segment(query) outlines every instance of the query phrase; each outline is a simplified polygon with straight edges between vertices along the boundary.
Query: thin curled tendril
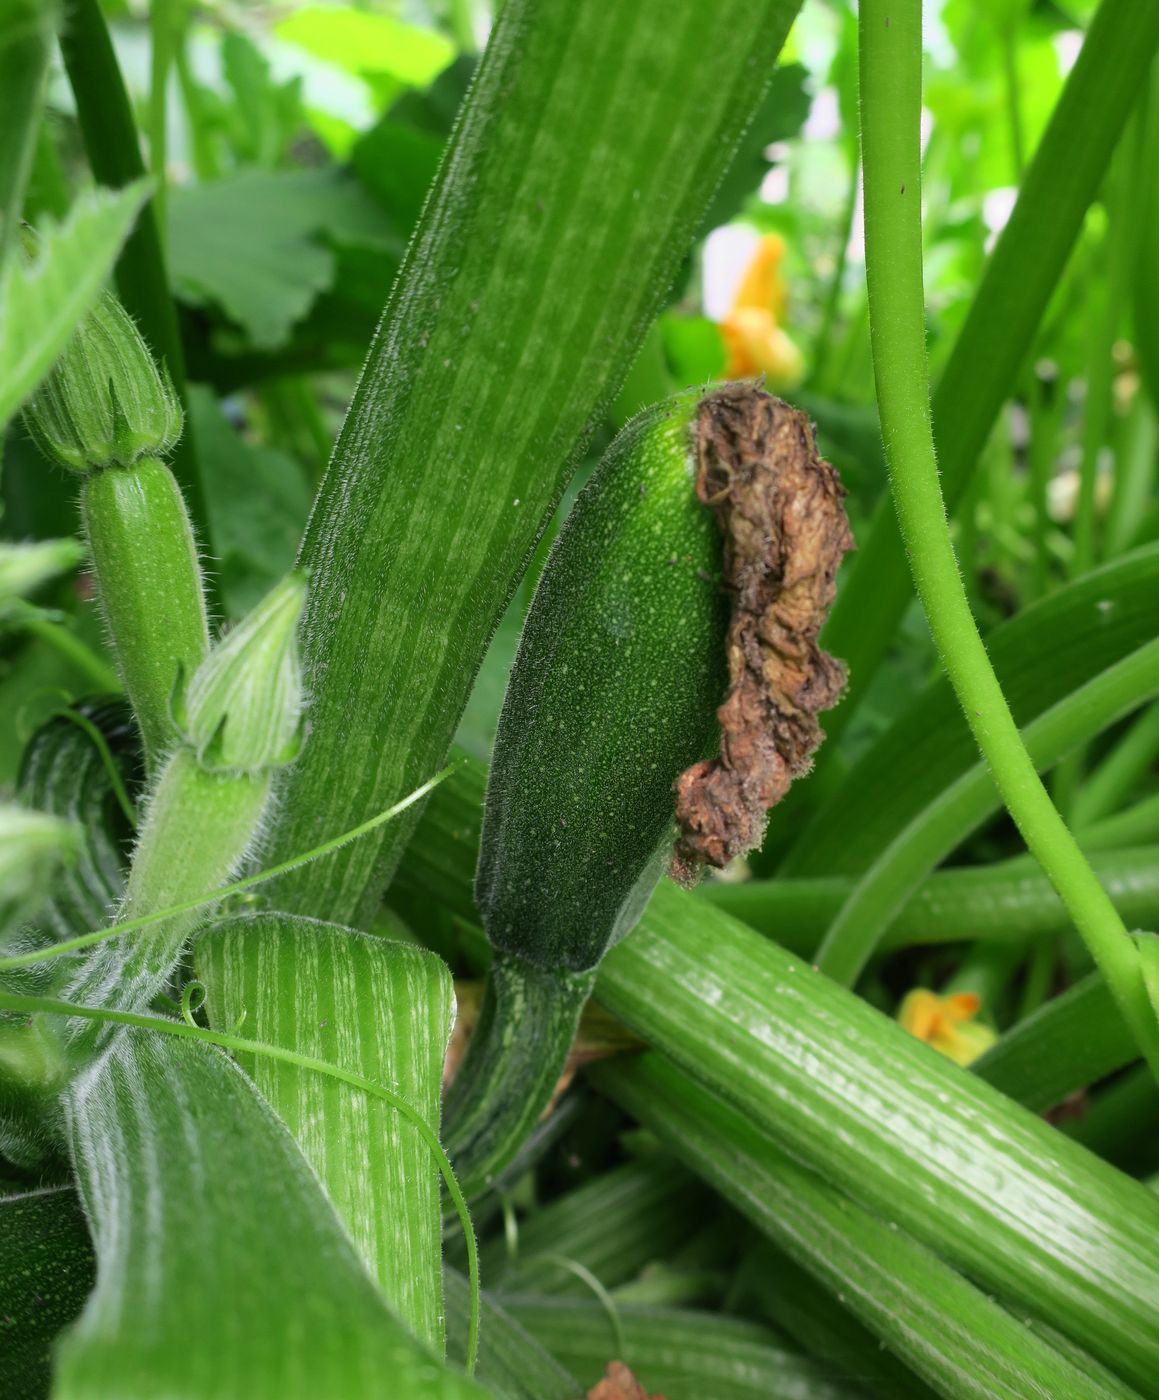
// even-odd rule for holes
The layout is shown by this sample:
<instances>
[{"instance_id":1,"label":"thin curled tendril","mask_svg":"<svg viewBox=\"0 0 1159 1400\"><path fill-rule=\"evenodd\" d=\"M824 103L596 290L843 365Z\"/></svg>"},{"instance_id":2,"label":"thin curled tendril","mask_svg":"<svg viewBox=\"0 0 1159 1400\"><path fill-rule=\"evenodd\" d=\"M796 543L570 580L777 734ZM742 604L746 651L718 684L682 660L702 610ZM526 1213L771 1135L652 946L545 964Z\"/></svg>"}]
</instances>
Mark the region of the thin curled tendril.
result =
<instances>
[{"instance_id":1,"label":"thin curled tendril","mask_svg":"<svg viewBox=\"0 0 1159 1400\"><path fill-rule=\"evenodd\" d=\"M191 1027L197 1028L197 1024L194 1018L195 1013L205 1005L207 997L207 990L204 983L196 979L192 979L183 986L180 1005L181 1016L184 1022Z\"/></svg>"},{"instance_id":2,"label":"thin curled tendril","mask_svg":"<svg viewBox=\"0 0 1159 1400\"><path fill-rule=\"evenodd\" d=\"M477 1244L469 1210L450 1162L433 1128L419 1111L397 1092L354 1072L285 1048L203 1028L189 1018L181 1021L66 1002L50 998L19 995L0 991L0 1009L29 1014L38 1013L102 1021L204 1042L235 1053L250 1054L277 1060L335 1079L387 1103L414 1127L434 1158L458 1216L468 1256L468 1274L471 1302L468 1328L466 1373L473 1376L477 1359L480 1309L480 1289ZM622 1344L622 1334L612 1301L600 1283L581 1265L562 1259L554 1260L584 1278L610 1310L617 1338ZM182 1017L192 1002L190 990L203 984L188 982L182 996Z\"/></svg>"}]
</instances>

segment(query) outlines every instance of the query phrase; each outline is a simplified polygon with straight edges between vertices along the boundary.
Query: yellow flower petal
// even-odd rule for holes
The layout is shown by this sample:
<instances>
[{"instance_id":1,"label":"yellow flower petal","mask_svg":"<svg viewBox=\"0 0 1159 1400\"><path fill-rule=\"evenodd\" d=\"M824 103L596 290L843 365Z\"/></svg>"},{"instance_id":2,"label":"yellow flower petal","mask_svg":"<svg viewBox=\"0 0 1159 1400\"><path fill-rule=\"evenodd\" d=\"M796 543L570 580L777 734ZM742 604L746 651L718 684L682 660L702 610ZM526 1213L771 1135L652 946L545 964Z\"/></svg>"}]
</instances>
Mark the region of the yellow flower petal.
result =
<instances>
[{"instance_id":1,"label":"yellow flower petal","mask_svg":"<svg viewBox=\"0 0 1159 1400\"><path fill-rule=\"evenodd\" d=\"M803 357L800 350L783 329L778 326L771 311L749 307L733 309L721 324L721 331L727 354L725 377L731 379L749 377L762 374L775 386L788 386L797 382L803 371Z\"/></svg>"},{"instance_id":2,"label":"yellow flower petal","mask_svg":"<svg viewBox=\"0 0 1159 1400\"><path fill-rule=\"evenodd\" d=\"M960 1065L968 1065L996 1041L998 1035L991 1028L974 1020L981 1004L975 993L959 993L943 996L926 989L917 988L907 994L899 1009L897 1020L908 1031Z\"/></svg>"},{"instance_id":3,"label":"yellow flower petal","mask_svg":"<svg viewBox=\"0 0 1159 1400\"><path fill-rule=\"evenodd\" d=\"M749 308L770 311L777 322L784 319L787 296L781 269L786 249L784 241L777 233L762 236L740 282L732 304L733 311Z\"/></svg>"}]
</instances>

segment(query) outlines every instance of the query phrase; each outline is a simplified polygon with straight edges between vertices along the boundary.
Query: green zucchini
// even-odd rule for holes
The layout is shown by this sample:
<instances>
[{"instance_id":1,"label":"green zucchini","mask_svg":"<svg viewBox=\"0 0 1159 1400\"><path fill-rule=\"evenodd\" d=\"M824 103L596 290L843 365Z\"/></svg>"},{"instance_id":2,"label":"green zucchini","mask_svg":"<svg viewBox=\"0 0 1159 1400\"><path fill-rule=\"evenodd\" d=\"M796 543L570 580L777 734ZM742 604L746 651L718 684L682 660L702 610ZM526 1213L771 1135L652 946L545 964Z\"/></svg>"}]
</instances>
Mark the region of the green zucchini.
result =
<instances>
[{"instance_id":1,"label":"green zucchini","mask_svg":"<svg viewBox=\"0 0 1159 1400\"><path fill-rule=\"evenodd\" d=\"M189 680L209 649L209 630L196 542L180 487L163 459L180 439L184 416L166 369L157 364L132 319L108 292L84 320L57 363L24 408L25 425L46 457L82 475L81 506L99 602L108 627L109 641L141 731L149 774L154 777L177 741L169 709L179 679Z\"/></svg>"},{"instance_id":2,"label":"green zucchini","mask_svg":"<svg viewBox=\"0 0 1159 1400\"><path fill-rule=\"evenodd\" d=\"M707 506L724 496L761 512L778 493L777 481L819 480L840 516L832 567L848 541L835 473L817 458L806 418L753 386L727 386L708 395L686 393L640 415L614 441L559 534L530 608L499 722L488 786L475 895L494 956L475 1038L446 1103L448 1145L468 1186L478 1188L506 1162L549 1102L602 956L637 922L658 879L673 860L678 790L683 801L688 779L749 780L729 767L728 747L737 692L752 683L752 650L743 655L738 619L751 628L755 614L741 612L756 570L765 586L765 600L793 596L792 521L760 540L759 557ZM771 679L759 716L734 748L744 748L758 727L785 786L821 735L808 699L789 714ZM844 677L805 628L803 673L818 676L815 699L830 702ZM705 798L681 839L680 868L720 857L718 831L709 850L694 844L715 814ZM740 824L743 850L759 838L764 811L775 799L759 774ZM724 758L712 761L718 708L725 731ZM722 424L743 443L734 461L721 441ZM813 502L796 499L801 513L813 516ZM832 592L832 570L816 590Z\"/></svg>"}]
</instances>

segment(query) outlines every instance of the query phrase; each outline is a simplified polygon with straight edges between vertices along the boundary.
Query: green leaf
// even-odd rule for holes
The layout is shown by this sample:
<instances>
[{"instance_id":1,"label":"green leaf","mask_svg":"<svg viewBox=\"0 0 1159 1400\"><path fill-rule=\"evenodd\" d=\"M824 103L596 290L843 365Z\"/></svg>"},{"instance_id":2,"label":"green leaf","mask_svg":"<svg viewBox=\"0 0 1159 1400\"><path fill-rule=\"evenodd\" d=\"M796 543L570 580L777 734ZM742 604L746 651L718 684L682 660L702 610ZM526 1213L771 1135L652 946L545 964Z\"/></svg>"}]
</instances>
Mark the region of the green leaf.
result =
<instances>
[{"instance_id":1,"label":"green leaf","mask_svg":"<svg viewBox=\"0 0 1159 1400\"><path fill-rule=\"evenodd\" d=\"M932 682L851 769L839 788L802 829L778 873L797 876L863 873L914 818L977 761L977 749L946 677ZM1116 560L1029 607L991 633L986 645L1017 722L1024 726L1069 692L1159 633L1159 547L1149 546Z\"/></svg>"},{"instance_id":2,"label":"green leaf","mask_svg":"<svg viewBox=\"0 0 1159 1400\"><path fill-rule=\"evenodd\" d=\"M577 1400L582 1393L580 1385L547 1350L506 1313L494 1299L484 1294L481 1300L481 1320L478 1376L497 1395L506 1400ZM461 1362L465 1356L470 1304L469 1287L465 1276L449 1268L445 1276L448 1346L451 1357Z\"/></svg>"},{"instance_id":3,"label":"green leaf","mask_svg":"<svg viewBox=\"0 0 1159 1400\"><path fill-rule=\"evenodd\" d=\"M934 428L944 495L951 512L967 485L1003 402L1009 395L1080 230L1085 211L1098 192L1126 118L1144 82L1159 39L1159 9L1129 0L1103 0L1022 183L1018 202L995 247L933 397ZM882 502L871 529L861 534L858 551L823 638L827 648L850 664L850 694L826 724L831 737L844 730L864 696L912 595L908 567L889 500Z\"/></svg>"},{"instance_id":4,"label":"green leaf","mask_svg":"<svg viewBox=\"0 0 1159 1400\"><path fill-rule=\"evenodd\" d=\"M274 349L286 342L295 323L305 316L320 293L334 283L335 253L323 240L391 249L399 242L389 222L357 184L332 172L317 170L270 171L251 169L219 181L176 188L170 196L168 254L174 287L184 299L198 305L213 301L242 329L255 348Z\"/></svg>"},{"instance_id":5,"label":"green leaf","mask_svg":"<svg viewBox=\"0 0 1159 1400\"><path fill-rule=\"evenodd\" d=\"M558 1263L561 1256L583 1266L609 1290L632 1279L651 1261L663 1257L688 1239L688 1220L709 1214L702 1190L688 1172L666 1156L637 1161L597 1176L520 1221L517 1256L509 1257L506 1239L497 1239L480 1251L480 1268L490 1287L504 1293L588 1296L590 1291L582 1279Z\"/></svg>"},{"instance_id":6,"label":"green leaf","mask_svg":"<svg viewBox=\"0 0 1159 1400\"><path fill-rule=\"evenodd\" d=\"M879 943L880 950L975 940L991 940L1008 943L1064 933L1073 926L1062 902L1034 860L1025 856L991 865L942 869L925 879L901 909ZM826 930L852 893L853 881L840 877L707 883L699 889L702 898L801 955L813 955ZM1159 846L1125 850L1094 852L1090 858L1091 867L1128 925L1146 927L1159 923Z\"/></svg>"},{"instance_id":7,"label":"green leaf","mask_svg":"<svg viewBox=\"0 0 1159 1400\"><path fill-rule=\"evenodd\" d=\"M298 8L275 27L275 36L349 72L367 76L384 73L401 84L425 88L455 56L451 43L431 29L409 25L387 15L339 5L315 5Z\"/></svg>"},{"instance_id":8,"label":"green leaf","mask_svg":"<svg viewBox=\"0 0 1159 1400\"><path fill-rule=\"evenodd\" d=\"M852 982L860 972L879 938L925 877L985 820L1002 810L1003 803L987 764L980 759L919 812L862 877L829 928L816 957L830 976ZM1034 767L1042 772L1159 692L1159 642L1145 644L1068 695L1027 725L1022 736Z\"/></svg>"},{"instance_id":9,"label":"green leaf","mask_svg":"<svg viewBox=\"0 0 1159 1400\"><path fill-rule=\"evenodd\" d=\"M299 1400L372 1394L387 1375L396 1394L454 1400L486 1393L470 1381L449 1372L412 1338L372 1284L310 1169L285 1130L230 1059L204 1045L134 1030L122 1032L107 1059L69 1092L67 1110L74 1159L94 1235L99 1278L86 1310L58 1347L55 1400L180 1396L185 1400L206 1400L243 1395L252 1400Z\"/></svg>"},{"instance_id":10,"label":"green leaf","mask_svg":"<svg viewBox=\"0 0 1159 1400\"><path fill-rule=\"evenodd\" d=\"M52 0L0 0L0 130L5 134L0 146L0 268L13 252L18 256L19 223L39 124L49 64L52 53L56 7Z\"/></svg>"},{"instance_id":11,"label":"green leaf","mask_svg":"<svg viewBox=\"0 0 1159 1400\"><path fill-rule=\"evenodd\" d=\"M37 387L101 291L118 252L148 194L147 184L140 182L113 193L95 188L80 194L62 225L44 224L34 259L27 267L18 256L8 260L0 272L0 425L6 425L21 404Z\"/></svg>"},{"instance_id":12,"label":"green leaf","mask_svg":"<svg viewBox=\"0 0 1159 1400\"><path fill-rule=\"evenodd\" d=\"M528 1295L504 1300L509 1314L589 1387L595 1385L612 1359L622 1360L650 1394L654 1390L668 1400L806 1400L852 1400L862 1392L839 1379L833 1371L790 1350L766 1327L736 1318L689 1310L617 1306L616 1314L623 1332L624 1348L621 1356L610 1316L599 1303L581 1299L553 1300Z\"/></svg>"},{"instance_id":13,"label":"green leaf","mask_svg":"<svg viewBox=\"0 0 1159 1400\"><path fill-rule=\"evenodd\" d=\"M434 770L449 744L486 644L574 464L577 447L598 421L652 318L763 89L797 5L796 0L740 0L674 9L664 0L612 7L551 5L509 0L501 12L385 316L307 530L301 560L313 576L305 655L313 698L311 739L290 778L271 846L275 858L308 848L315 832L346 829ZM346 920L369 915L410 828L404 822L387 841L371 838L313 865L280 889L282 907Z\"/></svg>"},{"instance_id":14,"label":"green leaf","mask_svg":"<svg viewBox=\"0 0 1159 1400\"><path fill-rule=\"evenodd\" d=\"M1159 1199L913 1037L868 1005L760 936L666 884L659 888L640 927L601 964L596 995L620 1020L737 1108L747 1131L769 1134L785 1152L958 1267L986 1289L1044 1320L1146 1391L1159 1369L1159 1336L1152 1324L1159 1305Z\"/></svg>"},{"instance_id":15,"label":"green leaf","mask_svg":"<svg viewBox=\"0 0 1159 1400\"><path fill-rule=\"evenodd\" d=\"M88 1229L74 1192L67 1188L50 1188L0 1198L0 1400L39 1400L49 1394L51 1373L50 1349L60 1329L75 1319L91 1289L94 1277L94 1263Z\"/></svg>"},{"instance_id":16,"label":"green leaf","mask_svg":"<svg viewBox=\"0 0 1159 1400\"><path fill-rule=\"evenodd\" d=\"M208 990L207 1006L214 1029L230 1030L244 1014L246 1033L266 1043L283 1045L394 1088L437 1130L442 1069L454 1014L450 972L438 957L419 947L372 938L335 925L271 914L230 919L200 937L194 956ZM270 1059L244 1062L260 1091L283 1121L323 1183L365 1263L407 1328L440 1352L443 1344L440 1178L429 1148L392 1107L337 1081Z\"/></svg>"},{"instance_id":17,"label":"green leaf","mask_svg":"<svg viewBox=\"0 0 1159 1400\"><path fill-rule=\"evenodd\" d=\"M228 617L235 619L243 617L290 568L309 508L309 492L301 468L282 451L243 439L230 423L212 391L196 384L189 389L189 405L202 453L207 500L221 576L221 588Z\"/></svg>"},{"instance_id":18,"label":"green leaf","mask_svg":"<svg viewBox=\"0 0 1159 1400\"><path fill-rule=\"evenodd\" d=\"M756 1121L685 1076L656 1053L631 1063L597 1069L596 1083L655 1132L878 1336L879 1340L944 1397L1036 1400L1043 1395L1125 1400L1134 1393L1086 1358L1076 1361L1068 1351L1036 1336L1024 1323L907 1235L900 1213L892 1207L882 1219L847 1198L785 1153L782 1136L765 1133ZM895 1197L905 1194L897 1182Z\"/></svg>"},{"instance_id":19,"label":"green leaf","mask_svg":"<svg viewBox=\"0 0 1159 1400\"><path fill-rule=\"evenodd\" d=\"M1045 1004L1001 1038L995 1045L971 1065L971 1070L1014 1100L1037 1112L1047 1110L1075 1091L1092 1084L1137 1059L1139 1050L1102 978L1096 972Z\"/></svg>"}]
</instances>

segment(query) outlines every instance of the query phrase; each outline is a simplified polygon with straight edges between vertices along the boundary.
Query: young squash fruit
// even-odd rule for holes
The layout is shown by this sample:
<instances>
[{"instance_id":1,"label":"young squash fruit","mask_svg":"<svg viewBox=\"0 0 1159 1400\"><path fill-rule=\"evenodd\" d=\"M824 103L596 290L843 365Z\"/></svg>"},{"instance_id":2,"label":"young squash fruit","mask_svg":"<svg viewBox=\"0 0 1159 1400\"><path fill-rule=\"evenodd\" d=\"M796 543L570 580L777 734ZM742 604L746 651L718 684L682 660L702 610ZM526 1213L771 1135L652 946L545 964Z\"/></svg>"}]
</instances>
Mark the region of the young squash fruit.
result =
<instances>
[{"instance_id":1,"label":"young squash fruit","mask_svg":"<svg viewBox=\"0 0 1159 1400\"><path fill-rule=\"evenodd\" d=\"M679 791L685 824L677 866L685 877L705 862L721 863L760 840L764 812L803 768L821 736L814 712L839 696L845 672L815 647L823 614L803 594L831 601L835 567L849 542L836 475L816 454L807 418L752 385L732 385L709 394L685 393L636 417L613 443L571 512L550 554L527 618L499 722L486 798L475 899L495 954L475 1036L446 1101L448 1147L468 1190L482 1186L509 1160L551 1099L601 958L637 922L658 879L672 863ZM801 565L799 524L819 512L807 534L826 536L831 546ZM804 637L790 637L784 623L809 612ZM720 716L726 730L720 758L712 760ZM792 653L794 680L786 683L783 656Z\"/></svg>"}]
</instances>

